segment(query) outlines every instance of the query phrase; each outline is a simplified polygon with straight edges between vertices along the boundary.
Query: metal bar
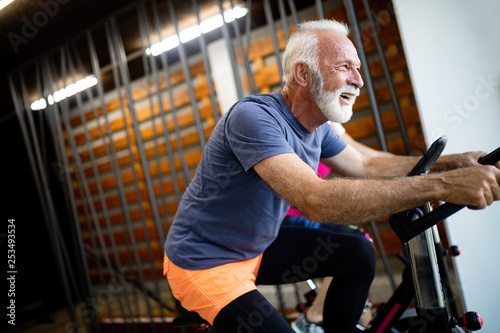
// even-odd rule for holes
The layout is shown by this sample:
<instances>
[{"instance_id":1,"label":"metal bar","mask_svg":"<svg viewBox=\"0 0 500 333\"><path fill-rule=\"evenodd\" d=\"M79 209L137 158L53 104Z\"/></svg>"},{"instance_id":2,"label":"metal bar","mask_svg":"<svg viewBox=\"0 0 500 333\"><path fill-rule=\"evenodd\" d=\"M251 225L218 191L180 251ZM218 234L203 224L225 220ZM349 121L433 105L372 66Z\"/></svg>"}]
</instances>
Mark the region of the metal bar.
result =
<instances>
[{"instance_id":1,"label":"metal bar","mask_svg":"<svg viewBox=\"0 0 500 333\"><path fill-rule=\"evenodd\" d=\"M62 167L62 173L64 173L67 185L73 213L73 218L75 225L75 232L81 249L83 238L81 233L75 199L72 189L73 184L70 178L70 173L68 157L67 157L64 144L64 138L61 129L62 122L59 116L59 112L57 106L49 106L46 112L47 113L52 115L52 124L53 128L52 133L59 138L54 138L54 142L60 142L60 159L65 164L60 164ZM90 281L90 271L88 267L84 251L75 251L75 253L79 253L81 257L80 261L84 269L84 276L85 280L84 285L87 285L88 291L88 296L85 300L85 305L87 309L89 309L90 313L95 314L93 320L96 331L100 333L99 318L92 285ZM53 95L54 91L59 89L53 89L54 86L48 73L50 65L48 59L45 59L44 67L44 79L46 90L43 96L47 100L49 93ZM111 315L110 307L108 305L108 313ZM84 211L87 212L85 204L83 205ZM83 194L81 197L84 198Z\"/></svg>"},{"instance_id":2,"label":"metal bar","mask_svg":"<svg viewBox=\"0 0 500 333\"><path fill-rule=\"evenodd\" d=\"M104 98L104 91L101 78L102 76L99 63L92 36L91 36L90 31L87 31L86 38L90 56L93 74L97 79L97 91L104 119L110 147L113 156L116 156L116 148L112 136L112 132L109 120L107 108ZM126 221L130 221L130 209L128 205L128 201L122 197L125 193L123 181L119 171L120 169L115 158L113 158L112 161L113 169L119 190L122 207ZM131 165L135 165L135 158L130 145L131 141L127 130L125 128L127 143L127 147L131 161ZM132 168L133 177L136 188L139 188L138 181L138 176L135 168ZM114 65L113 68L113 75L116 87L119 87L119 84ZM109 44L108 45L111 60L112 59L113 65L115 60L114 52ZM145 213L142 205L139 205L141 217L145 218ZM123 111L122 113L122 119L125 125L126 123L126 119ZM120 96L119 98L122 111L124 106L123 106ZM137 195L141 195L140 190Z\"/></svg>"},{"instance_id":3,"label":"metal bar","mask_svg":"<svg viewBox=\"0 0 500 333\"><path fill-rule=\"evenodd\" d=\"M44 170L47 178L49 178L49 170L47 153L45 145L45 129L44 122L49 128L49 133L52 137L54 145L57 160L62 162L62 152L56 142L60 142L57 136L57 127L52 120L50 116L50 112L39 111L38 113L40 122L40 128L41 130L40 135L42 139L44 158ZM81 299L78 285L82 286L85 290L86 285L84 279L86 275L82 268L84 265L80 261L78 246L79 242L75 234L75 230L70 223L70 228L72 241L70 242L77 257L76 258L78 262L75 266L78 271L77 277L78 275L79 284L72 287L75 291L77 300ZM37 95L40 96L44 96L41 86L42 82L41 81L40 64L38 61L36 64L36 76L35 76ZM66 251L63 251L63 255L67 266L70 267L71 265ZM66 203L66 207L71 207L71 203L68 200L68 195L65 195L64 198ZM73 275L73 270L68 271L73 276L69 279L76 282L76 278ZM64 243L61 237L61 233L58 227L58 231L57 235L62 243ZM64 183L65 179L59 176L60 183ZM70 220L72 215L67 215ZM53 165L60 162L54 162ZM88 290L83 293L89 293ZM91 323L87 323L88 326Z\"/></svg>"},{"instance_id":4,"label":"metal bar","mask_svg":"<svg viewBox=\"0 0 500 333\"><path fill-rule=\"evenodd\" d=\"M324 20L325 17L324 14L323 6L321 0L315 0L316 5L316 9L318 13L318 16L320 20Z\"/></svg>"},{"instance_id":5,"label":"metal bar","mask_svg":"<svg viewBox=\"0 0 500 333\"><path fill-rule=\"evenodd\" d=\"M163 68L165 75L171 108L171 113L173 118L174 128L177 143L177 150L179 151L183 173L184 179L187 187L191 180L191 175L185 157L177 116L177 109L175 105L173 91L170 78L169 66L166 53L161 53L161 59ZM168 141L167 146L169 150L168 155L174 187L177 186L177 190L175 194L177 203L179 203L181 197L177 182L178 182L177 173L174 161L174 152L170 142L170 136L167 136ZM155 24L160 40L162 40L162 29L155 2L153 0L152 5ZM150 36L152 35L150 29L147 18L144 14L144 24L149 46L151 47L151 41ZM169 131L166 121L166 115L161 106L160 111L162 114L161 118L163 122L164 129L168 135ZM156 64L152 56L150 56L151 65L153 69L153 73L158 77L156 69ZM159 100L161 100L161 90L158 84L157 90ZM198 111L193 108L193 113L196 121L196 116L199 115ZM200 131L197 124L198 135L204 137L204 133L200 133ZM188 73L184 72L185 76L190 78L190 74L188 69ZM191 100L191 104L196 103L196 101ZM159 79L155 79L158 83Z\"/></svg>"},{"instance_id":6,"label":"metal bar","mask_svg":"<svg viewBox=\"0 0 500 333\"><path fill-rule=\"evenodd\" d=\"M247 58L250 51L251 43L251 39L252 33L251 28L252 16L251 14L252 0L247 0L247 7L249 10L245 18L245 24L246 46L245 46ZM252 81L252 91L257 94L260 93L260 89L257 85L253 73L251 77Z\"/></svg>"},{"instance_id":7,"label":"metal bar","mask_svg":"<svg viewBox=\"0 0 500 333\"><path fill-rule=\"evenodd\" d=\"M206 143L205 136L203 128L200 117L197 101L192 82L188 64L187 60L187 56L185 52L183 43L181 41L177 48L182 67L184 72L189 94L191 100L191 104L193 108L193 113L195 117L195 121L202 149L204 148ZM168 6L171 19L175 29L177 35L180 40L180 32L177 15L174 8L172 1L167 1ZM179 143L179 148L183 144Z\"/></svg>"},{"instance_id":8,"label":"metal bar","mask_svg":"<svg viewBox=\"0 0 500 333\"><path fill-rule=\"evenodd\" d=\"M369 68L369 63L367 59L363 44L359 25L352 0L344 0L344 3L350 23L356 47L362 64L361 68L366 89L372 112L375 125L377 131L377 135L381 150L388 151L386 140L379 110L378 107L374 89Z\"/></svg>"},{"instance_id":9,"label":"metal bar","mask_svg":"<svg viewBox=\"0 0 500 333\"><path fill-rule=\"evenodd\" d=\"M110 56L112 73L116 91L117 91L119 104L120 104L120 112L122 116L122 120L125 125L124 130L126 138L128 152L131 159L131 165L135 166L135 159L131 144L132 141L127 127L127 119L125 115L126 107L123 102L122 97L122 88L121 88L119 76L117 72L118 71L116 62L117 62L114 48L112 44L108 26L105 24L105 32L109 55ZM134 179L134 183L137 188L138 186L138 181L137 172L135 167L132 168ZM134 298L134 303L135 309L137 313L139 312L138 305L137 297L134 292L133 296ZM100 91L100 96L102 99L102 91ZM141 214L143 214L142 211L141 209ZM142 210L142 205L140 207ZM109 271L109 265L108 268Z\"/></svg>"},{"instance_id":10,"label":"metal bar","mask_svg":"<svg viewBox=\"0 0 500 333\"><path fill-rule=\"evenodd\" d=\"M119 275L124 281L128 283L135 288L141 291L145 290L148 297L158 303L162 309L166 309L166 310L174 312L175 310L164 302L156 295L158 295L147 289L147 287L134 279L126 276L123 271L121 271L117 266L112 266L113 273ZM105 263L105 259L99 254L97 250L89 246L85 246L85 251L92 255L99 261Z\"/></svg>"},{"instance_id":11,"label":"metal bar","mask_svg":"<svg viewBox=\"0 0 500 333\"><path fill-rule=\"evenodd\" d=\"M286 317L286 308L285 304L281 287L282 286L278 284L277 286L276 284L276 289L278 300L278 301L282 315L285 319Z\"/></svg>"},{"instance_id":12,"label":"metal bar","mask_svg":"<svg viewBox=\"0 0 500 333\"><path fill-rule=\"evenodd\" d=\"M378 228L376 225L375 221L371 220L370 223L371 228L374 235L379 248L380 254L391 285L393 291L396 290L397 286L395 281L393 272L389 262L388 257L385 250Z\"/></svg>"},{"instance_id":13,"label":"metal bar","mask_svg":"<svg viewBox=\"0 0 500 333\"><path fill-rule=\"evenodd\" d=\"M217 0L218 7L223 20L222 31L228 50L230 57L231 66L233 74L233 78L235 85L237 94L237 98L240 99L243 97L243 91L242 87L238 68L230 34L227 24L224 19L224 9L221 0Z\"/></svg>"},{"instance_id":14,"label":"metal bar","mask_svg":"<svg viewBox=\"0 0 500 333\"><path fill-rule=\"evenodd\" d=\"M62 116L65 126L68 130L68 136L72 153L75 158L75 165L81 182L83 182L84 192L83 198L85 198L89 207L90 207L92 219L96 233L100 243L102 252L107 259L108 269L110 269L109 253L105 243L102 231L99 225L99 222L92 198L90 192L88 183L85 177L85 175L81 166L81 161L78 155L78 153L73 137L72 139L73 134L70 129L70 124L68 114L69 112L67 104L63 100L62 107ZM125 318L125 311L120 297L117 297L119 307L122 314ZM126 296L128 310L130 314L131 312L130 304L128 301L128 297Z\"/></svg>"},{"instance_id":15,"label":"metal bar","mask_svg":"<svg viewBox=\"0 0 500 333\"><path fill-rule=\"evenodd\" d=\"M283 23L284 30L287 42L289 40L290 36L290 34L288 22L288 18L287 16L285 7L284 2L283 0L279 0L279 8L281 19Z\"/></svg>"},{"instance_id":16,"label":"metal bar","mask_svg":"<svg viewBox=\"0 0 500 333\"><path fill-rule=\"evenodd\" d=\"M22 102L19 101L17 92L11 75L9 73L8 78L12 99L14 103L15 113L18 119L26 149L36 188L37 188L37 192L41 201L41 206L44 217L48 230L50 231L49 225L47 221L49 220L49 213L45 204L45 198L43 195L42 186L40 178L37 173L36 165L33 150L31 146L30 140L24 117L22 113L24 109ZM52 237L52 235L49 231L49 237Z\"/></svg>"},{"instance_id":17,"label":"metal bar","mask_svg":"<svg viewBox=\"0 0 500 333\"><path fill-rule=\"evenodd\" d=\"M71 295L71 285L75 288L74 290L75 294L77 286L71 266L64 256L67 251L66 250L64 242L61 242L59 223L57 215L49 187L48 177L44 167L45 162L40 151L40 146L30 107L28 93L24 82L24 78L20 76L21 85L25 108L33 139L34 148L38 163L39 170L46 197L45 205L48 206L49 213L51 216L51 228L48 229L49 233L53 233L52 242L53 240L57 259L60 263L63 272L69 275L69 277L63 273L64 278L63 283L69 305L71 309L70 314L71 319L76 319L72 305L73 303L73 298Z\"/></svg>"},{"instance_id":18,"label":"metal bar","mask_svg":"<svg viewBox=\"0 0 500 333\"><path fill-rule=\"evenodd\" d=\"M45 123L44 113L42 112L38 112L39 125L41 142L41 150L42 162L44 166L43 170L46 172L49 170L48 165L48 161L46 145L45 139L46 137L45 132L44 121ZM41 84L40 79L40 72L39 63L36 63L35 75L36 87L39 96L41 95L40 92L41 91L40 84ZM48 177L48 173L46 173L46 177Z\"/></svg>"},{"instance_id":19,"label":"metal bar","mask_svg":"<svg viewBox=\"0 0 500 333\"><path fill-rule=\"evenodd\" d=\"M69 118L69 113L70 113L68 100L64 99L60 104L62 117L67 131L67 135L69 139L71 150L75 160L75 165L80 175L80 179L83 181L87 202L91 210L94 227L97 232L103 253L109 262L109 256L103 234L99 224L99 221L87 180L84 172L72 129ZM120 261L112 233L109 218L107 214L105 214L105 221L112 244L112 252L116 262L119 263ZM63 79L63 86L67 86L65 82L67 77L66 68L66 55L63 49L61 49L61 76ZM97 182L100 201L101 201L104 208L106 204L103 198L101 183L99 178ZM120 298L116 298L119 300L119 307L123 315L125 312ZM131 313L130 303L127 294L125 298L129 312ZM93 170L94 174L98 174L93 160L92 161ZM49 71L49 78L52 87L54 80L53 80ZM91 149L89 149L92 159L93 159L93 153Z\"/></svg>"},{"instance_id":20,"label":"metal bar","mask_svg":"<svg viewBox=\"0 0 500 333\"><path fill-rule=\"evenodd\" d=\"M288 3L295 21L296 26L298 26L301 21L295 6L294 1L295 0L288 0Z\"/></svg>"},{"instance_id":21,"label":"metal bar","mask_svg":"<svg viewBox=\"0 0 500 333\"><path fill-rule=\"evenodd\" d=\"M108 26L106 26L106 30L108 37L108 42L112 51L116 53L121 76L125 88L130 114L132 121L133 129L136 134L137 144L141 162L143 169L152 210L154 220L158 230L159 234L160 243L163 244L165 240L161 227L159 227L161 224L158 209L156 202L156 198L153 187L147 159L139 127L134 105L129 79L129 75L125 60L125 55L120 34L118 32L114 19L110 19L111 27L111 31L113 34L112 38ZM112 50L113 46L116 50ZM116 43L113 45L112 41Z\"/></svg>"},{"instance_id":22,"label":"metal bar","mask_svg":"<svg viewBox=\"0 0 500 333\"><path fill-rule=\"evenodd\" d=\"M114 258L118 266L121 267L121 263L118 252L118 249L111 224L110 217L102 184L94 153L92 147L87 146L89 152L92 168L98 191L98 196L100 200L108 234L110 240ZM81 98L81 93L75 94L77 105L82 123L83 130L87 144L92 142L86 123L86 119L83 110ZM71 78L74 85L77 81L72 60L68 50L63 47L62 58L66 55ZM63 72L63 83L65 80L66 76ZM128 303L128 298L126 298L126 299ZM65 82L63 85L66 86Z\"/></svg>"},{"instance_id":23,"label":"metal bar","mask_svg":"<svg viewBox=\"0 0 500 333\"><path fill-rule=\"evenodd\" d=\"M147 47L144 43L145 38L144 37L145 33L144 29L144 22L141 21L141 13L138 13L139 31L141 38L142 58L143 65L144 71L144 76L146 80L147 93L150 110L150 115L152 124L154 147L155 148L156 166L157 166L161 201L163 210L166 211L167 207L166 195L164 189L164 180L163 173L161 169L160 155L159 146L159 140L158 135L156 129L154 110L153 94L151 90L151 86L153 83L151 76L152 75L148 63L148 59L145 51ZM137 6L143 7L145 3L142 3ZM159 121L164 121L162 116L162 119Z\"/></svg>"},{"instance_id":24,"label":"metal bar","mask_svg":"<svg viewBox=\"0 0 500 333\"><path fill-rule=\"evenodd\" d=\"M132 247L131 250L135 252L138 248L133 226L130 217L130 211L126 198L124 186L120 175L118 163L117 164L116 150L113 150L111 157L113 167L113 171L119 188L120 198L122 210L125 217L126 225ZM145 218L146 217L141 204L141 210L143 218L142 222L147 241L148 252L150 260L149 261L152 271L156 271L156 266L152 249L149 240L151 239ZM77 61L80 72L83 72L83 66L76 48L73 48L75 57ZM111 130L107 113L103 113L104 118L107 126L107 131L111 134ZM93 97L90 89L85 90L89 101L93 101ZM159 296L159 286L156 277L154 280L154 285ZM93 105L92 109L94 113L95 119L99 119L96 108ZM100 126L99 125L100 134L107 151L108 151L104 141L104 135ZM138 196L141 203L142 201L142 194L138 190ZM142 271L142 265L139 261L138 266ZM111 135L109 139L112 141ZM138 252L136 257L139 257Z\"/></svg>"},{"instance_id":25,"label":"metal bar","mask_svg":"<svg viewBox=\"0 0 500 333\"><path fill-rule=\"evenodd\" d=\"M251 44L251 29L252 15L251 17L252 9L251 11L252 5L252 0L247 0L246 5L248 9L248 12L245 18L245 24L246 44L246 48L247 52L249 52ZM257 89L258 91L258 87L254 87Z\"/></svg>"},{"instance_id":26,"label":"metal bar","mask_svg":"<svg viewBox=\"0 0 500 333\"><path fill-rule=\"evenodd\" d=\"M283 72L280 53L279 44L277 39L277 35L271 8L269 1L270 0L264 0L264 9L266 18L269 26L271 30L271 35L273 43L276 59L276 61L278 66L280 77L281 79L283 76Z\"/></svg>"},{"instance_id":27,"label":"metal bar","mask_svg":"<svg viewBox=\"0 0 500 333\"><path fill-rule=\"evenodd\" d=\"M79 258L78 268L80 272L78 275L80 279L80 285L85 286L87 283L82 280L86 277L89 278L88 272L81 272L81 268L88 269L85 258L85 254L83 246L83 239L81 236L78 224L76 224L76 228L71 228L73 238L72 243L75 249L75 253L76 253L81 255L76 257ZM63 159L62 155L66 156L64 149L64 139L60 131L60 125L61 123L59 119L59 122L53 122L53 128L51 132L53 136L54 144L59 141L61 150L58 150L59 160L62 161ZM74 198L72 190L72 183L69 177L69 173L65 171L66 179L60 178L61 182L69 181L68 186L69 195ZM57 114L57 110L55 108L51 108L47 113L50 114L50 113ZM78 215L73 215L74 220L78 222ZM85 260L85 263L81 262L79 260ZM65 258L68 255L64 252ZM67 195L65 198L69 197ZM74 287L77 289L79 287Z\"/></svg>"},{"instance_id":28,"label":"metal bar","mask_svg":"<svg viewBox=\"0 0 500 333\"><path fill-rule=\"evenodd\" d=\"M24 107L26 111L27 116L33 138L33 148L31 147L25 123L21 113L21 105L16 97L15 89L11 80L11 91L14 102L27 148L31 153L30 159L33 175L36 180L37 189L42 205L46 210L45 220L51 242L52 249L54 253L57 268L60 275L67 304L69 316L72 322L77 323L76 316L73 307L73 302L68 280L65 274L65 267L61 252L61 246L55 232L54 228L58 221L49 187L48 180L43 172L38 173L35 164L37 162L39 170L43 169L42 161L36 136L36 130L30 112L31 112L27 90L21 72L19 72L19 76ZM35 156L32 155L34 150Z\"/></svg>"},{"instance_id":29,"label":"metal bar","mask_svg":"<svg viewBox=\"0 0 500 333\"><path fill-rule=\"evenodd\" d=\"M246 74L247 82L250 93L251 94L255 94L256 92L253 88L253 83L254 81L253 76L248 59L248 55L243 46L243 43L239 29L238 23L236 19L234 20L233 21L233 29L234 29L243 61ZM234 10L233 1L234 0L230 0L231 10Z\"/></svg>"},{"instance_id":30,"label":"metal bar","mask_svg":"<svg viewBox=\"0 0 500 333\"><path fill-rule=\"evenodd\" d=\"M124 85L129 109L138 148L145 178L151 206L153 211L154 219L157 225L161 224L158 209L156 202L156 196L153 187L147 159L137 118L129 80L130 74L129 76L122 40L117 28L115 19L111 17L109 26L106 24L106 31L108 36L112 34L112 38L107 40L113 49L114 46L116 54L122 81ZM145 302L151 322L151 327L153 332L156 332L156 328L153 324L152 310L145 289L144 291ZM145 279L142 268L138 271L140 280L144 286ZM140 265L140 259L137 255L136 259L136 263Z\"/></svg>"},{"instance_id":31,"label":"metal bar","mask_svg":"<svg viewBox=\"0 0 500 333\"><path fill-rule=\"evenodd\" d=\"M390 94L392 103L394 107L396 115L407 154L411 154L412 149L405 124L402 114L402 111L395 91L394 84L392 78L383 49L378 33L377 28L369 2L367 0L363 0L363 4L369 20L370 26L376 46L377 50L382 66L384 74Z\"/></svg>"},{"instance_id":32,"label":"metal bar","mask_svg":"<svg viewBox=\"0 0 500 333\"><path fill-rule=\"evenodd\" d=\"M68 207L71 207L71 213L69 219L72 219L74 224L72 229L73 233L75 252L77 255L80 280L80 285L86 289L87 297L84 301L86 305L96 316L93 321L96 332L100 332L100 328L98 324L98 315L95 300L93 297L94 293L90 278L90 271L87 263L83 246L83 237L81 232L76 204L76 200L73 192L69 169L67 156L65 153L64 140L60 125L61 123L57 111L50 108L46 111L49 126L51 127L51 133L58 158L59 168L62 168L62 173L58 174L62 183L67 186L67 195L69 198ZM45 94L41 91L41 87L38 87L39 95L46 97L50 94ZM91 331L90 326L91 322L86 322L88 331Z\"/></svg>"},{"instance_id":33,"label":"metal bar","mask_svg":"<svg viewBox=\"0 0 500 333\"><path fill-rule=\"evenodd\" d=\"M378 107L373 84L371 78L371 74L369 69L369 65L364 48L359 25L352 0L344 0L344 3L353 33L354 41L362 64L361 68L368 98L369 100L374 122L376 128L378 141L382 150L387 152L388 150L380 113ZM383 261L391 284L394 290L396 289L396 285L389 262L382 243L377 240ZM377 239L378 229L375 222L371 220L371 227Z\"/></svg>"},{"instance_id":34,"label":"metal bar","mask_svg":"<svg viewBox=\"0 0 500 333\"><path fill-rule=\"evenodd\" d=\"M86 226L89 232L89 236L92 247L97 248L97 246L94 238L96 234L93 229L91 223L92 217L87 208L87 203L85 194L81 186L78 186L78 190L80 195L82 199L82 204L83 208ZM96 327L98 332L100 332L100 326L98 318L99 314L98 309L96 305L95 293L93 289L89 296L87 300L90 305L90 311L96 315L95 322ZM105 285L106 283L103 273L105 269L101 266L101 262L97 262L97 272L99 279L101 285ZM114 315L111 308L111 302L106 302L106 310L109 317L112 318ZM81 183L79 172L75 172L76 178L80 185ZM116 327L113 322L112 328L113 332L115 333L117 332ZM113 278L112 283L115 284L118 282ZM83 252L84 259L86 260L85 252ZM89 278L89 283L91 283L90 276ZM87 244L83 244L84 248ZM129 332L128 329L125 331Z\"/></svg>"},{"instance_id":35,"label":"metal bar","mask_svg":"<svg viewBox=\"0 0 500 333\"><path fill-rule=\"evenodd\" d=\"M104 119L105 119L109 142L113 155L116 156L116 148L112 137L112 133L108 117L107 108L104 99L104 93L100 78L102 77L99 64L92 37L89 31L87 34L87 40L91 57L92 66L94 74L98 79L97 89L103 112ZM131 139L127 130L125 129L127 148L131 161L131 165L135 165L135 158L131 146ZM108 47L113 64L115 64L115 53L112 46L109 44L111 39L107 31L108 37ZM117 91L121 91L119 84L119 79L115 70L116 66L113 66L113 77ZM135 188L140 188L138 180L139 178L136 169L132 168L134 182ZM120 176L115 176L121 193L125 193L123 181ZM127 200L122 199L125 203L124 209L129 213L124 214L128 220L130 217L130 211ZM139 205L140 214L142 219L146 219L146 214L142 205ZM140 191L137 191L139 202L142 202L142 195ZM119 98L121 110L124 110L124 106L121 98ZM124 124L126 124L126 118L124 112L121 112ZM119 168L114 160L114 170L119 170ZM148 232L146 227L146 232Z\"/></svg>"},{"instance_id":36,"label":"metal bar","mask_svg":"<svg viewBox=\"0 0 500 333\"><path fill-rule=\"evenodd\" d=\"M146 31L145 27L144 27L147 23L145 8L143 2L137 6L137 13L139 24L139 28L141 35L141 44L144 44L144 34ZM145 233L147 241L148 252L150 256L151 260L151 268L153 272L156 272L156 265L154 259L153 251L151 247L151 238L146 223L145 226ZM159 99L161 101L161 88L159 84L159 77L156 71L156 67L153 61L152 67L155 78L156 87ZM160 299L161 294L158 282L158 280L154 274L153 276L155 291L158 296L156 296L152 299L156 300ZM161 230L161 221L158 221L157 228ZM147 59L143 58L144 62L144 66L148 67L147 66ZM161 305L160 311L163 318L163 308ZM157 161L159 162L159 153L157 149ZM166 127L165 117L162 117L163 122ZM160 110L163 111L163 104L160 104ZM163 188L163 183L164 182L160 181L160 187ZM182 151L181 160L184 159L184 155ZM173 123L177 123L176 118ZM166 325L163 321L161 325ZM155 126L153 120L153 129ZM157 148L157 145L155 141L155 147ZM166 330L166 327L163 327L163 330ZM160 170L160 166L158 163L158 167ZM180 138L180 133L178 133L178 134ZM149 294L153 294L150 291ZM175 178L175 183L177 180ZM158 171L161 173L161 170ZM151 112L153 111L151 108ZM149 33L148 36L149 39Z\"/></svg>"},{"instance_id":37,"label":"metal bar","mask_svg":"<svg viewBox=\"0 0 500 333\"><path fill-rule=\"evenodd\" d=\"M202 54L208 82L210 94L210 98L214 116L215 123L220 119L220 114L218 110L216 95L215 90L213 83L213 79L212 74L210 67L207 49L205 37L203 33L199 36L199 43ZM197 0L192 0L193 9L196 15L198 24L199 26L201 23L199 9Z\"/></svg>"}]
</instances>

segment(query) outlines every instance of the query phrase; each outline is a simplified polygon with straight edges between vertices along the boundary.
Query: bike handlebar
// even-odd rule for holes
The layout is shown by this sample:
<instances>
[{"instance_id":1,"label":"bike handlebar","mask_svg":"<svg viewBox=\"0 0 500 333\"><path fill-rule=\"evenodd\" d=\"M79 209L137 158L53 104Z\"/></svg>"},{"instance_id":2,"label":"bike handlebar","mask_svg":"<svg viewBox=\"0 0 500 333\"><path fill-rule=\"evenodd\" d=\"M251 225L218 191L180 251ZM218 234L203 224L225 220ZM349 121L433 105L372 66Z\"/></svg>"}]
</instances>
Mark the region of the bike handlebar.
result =
<instances>
[{"instance_id":1,"label":"bike handlebar","mask_svg":"<svg viewBox=\"0 0 500 333\"><path fill-rule=\"evenodd\" d=\"M392 228L402 242L406 242L413 238L425 230L437 224L465 207L464 205L458 205L451 203L445 203L427 214L416 218L413 217L421 215L421 211L417 208L391 216L390 223ZM483 165L495 165L500 159L500 147L492 152L480 158L478 162ZM428 152L432 161L431 163L425 163L429 169L431 164L438 158L446 143L446 136L440 144L439 147L433 147L441 138L436 141L429 149ZM427 170L420 171L416 170L417 171L410 175L423 174ZM400 217L405 214L406 221ZM424 155L421 161L426 159Z\"/></svg>"},{"instance_id":2,"label":"bike handlebar","mask_svg":"<svg viewBox=\"0 0 500 333\"><path fill-rule=\"evenodd\" d=\"M500 147L495 150L487 155L483 156L484 157L479 158L478 162L481 164L486 165L493 165L497 163L500 159Z\"/></svg>"}]
</instances>

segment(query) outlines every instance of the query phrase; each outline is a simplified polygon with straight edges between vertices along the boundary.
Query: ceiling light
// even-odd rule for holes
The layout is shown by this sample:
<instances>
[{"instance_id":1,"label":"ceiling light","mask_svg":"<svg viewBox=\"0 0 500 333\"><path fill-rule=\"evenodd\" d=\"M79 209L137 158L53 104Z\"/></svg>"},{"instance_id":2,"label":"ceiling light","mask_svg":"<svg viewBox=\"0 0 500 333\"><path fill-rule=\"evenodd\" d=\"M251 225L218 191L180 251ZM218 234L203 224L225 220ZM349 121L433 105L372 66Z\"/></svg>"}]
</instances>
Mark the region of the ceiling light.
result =
<instances>
[{"instance_id":1,"label":"ceiling light","mask_svg":"<svg viewBox=\"0 0 500 333\"><path fill-rule=\"evenodd\" d=\"M205 34L222 26L223 24L222 15L219 14L205 20L198 25L192 26L180 32L179 37L176 35L171 36L161 42L152 45L151 48L146 49L147 54L156 56L160 54L176 47L181 43L185 43L198 37L202 34ZM231 10L224 11L224 21L228 23L244 16L248 13L248 9L243 7L235 7Z\"/></svg>"},{"instance_id":2,"label":"ceiling light","mask_svg":"<svg viewBox=\"0 0 500 333\"><path fill-rule=\"evenodd\" d=\"M72 84L53 93L53 95L49 95L47 98L49 104L52 105L66 98L74 95L97 84L98 80L93 74ZM47 107L47 103L45 99L41 98L31 104L31 109L35 111L44 109Z\"/></svg>"},{"instance_id":3,"label":"ceiling light","mask_svg":"<svg viewBox=\"0 0 500 333\"><path fill-rule=\"evenodd\" d=\"M200 27L197 25L196 25L180 32L179 34L179 38L182 43L185 43L200 36L201 34Z\"/></svg>"},{"instance_id":4,"label":"ceiling light","mask_svg":"<svg viewBox=\"0 0 500 333\"><path fill-rule=\"evenodd\" d=\"M15 0L0 0L0 10L1 10L11 3L12 2Z\"/></svg>"}]
</instances>

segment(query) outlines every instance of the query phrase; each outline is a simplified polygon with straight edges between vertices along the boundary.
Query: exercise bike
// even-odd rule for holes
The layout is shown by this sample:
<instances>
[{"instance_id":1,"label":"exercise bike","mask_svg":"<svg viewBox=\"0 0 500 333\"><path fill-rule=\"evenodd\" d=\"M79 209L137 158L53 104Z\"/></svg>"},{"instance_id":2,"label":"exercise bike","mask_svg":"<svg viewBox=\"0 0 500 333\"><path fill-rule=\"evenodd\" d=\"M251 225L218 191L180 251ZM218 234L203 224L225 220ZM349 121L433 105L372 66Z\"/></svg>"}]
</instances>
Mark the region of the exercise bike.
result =
<instances>
[{"instance_id":1,"label":"exercise bike","mask_svg":"<svg viewBox=\"0 0 500 333\"><path fill-rule=\"evenodd\" d=\"M446 295L442 280L447 277L443 275L445 269L442 256L442 249L436 225L465 206L446 203L433 210L429 202L425 205L392 215L389 220L392 229L403 243L409 263L403 273L403 280L390 299L379 311L368 329L358 328L358 332L380 333L385 332L434 333L449 333L463 331L458 327L463 327L472 331L479 330L483 324L481 316L475 312L471 311L461 316L450 317L445 299ZM444 149L447 141L446 137L442 137L435 141L407 176L425 175ZM500 158L500 147L491 153L478 160L480 164L494 165ZM402 315L415 298L416 304L416 316L412 316L402 319Z\"/></svg>"}]
</instances>

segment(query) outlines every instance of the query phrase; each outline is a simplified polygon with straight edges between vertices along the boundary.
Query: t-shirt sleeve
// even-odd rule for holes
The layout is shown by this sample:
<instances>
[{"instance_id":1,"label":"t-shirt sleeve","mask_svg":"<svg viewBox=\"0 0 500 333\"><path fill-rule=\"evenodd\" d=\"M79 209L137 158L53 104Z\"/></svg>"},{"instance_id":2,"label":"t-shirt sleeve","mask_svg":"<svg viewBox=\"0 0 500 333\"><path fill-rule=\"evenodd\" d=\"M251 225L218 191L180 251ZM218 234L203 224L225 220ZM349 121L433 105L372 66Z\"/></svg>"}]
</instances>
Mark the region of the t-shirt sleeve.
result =
<instances>
[{"instance_id":1,"label":"t-shirt sleeve","mask_svg":"<svg viewBox=\"0 0 500 333\"><path fill-rule=\"evenodd\" d=\"M327 158L332 157L338 154L346 148L347 143L338 135L333 131L329 123L322 125L322 129L324 129L324 134L321 146L322 147L321 154L320 158Z\"/></svg>"},{"instance_id":2,"label":"t-shirt sleeve","mask_svg":"<svg viewBox=\"0 0 500 333\"><path fill-rule=\"evenodd\" d=\"M256 164L266 158L276 155L286 153L294 153L294 151L286 140L284 132L278 120L272 116L272 112L270 106L252 101L242 101L232 109L228 116L225 128L226 139L226 143L247 172Z\"/></svg>"}]
</instances>

